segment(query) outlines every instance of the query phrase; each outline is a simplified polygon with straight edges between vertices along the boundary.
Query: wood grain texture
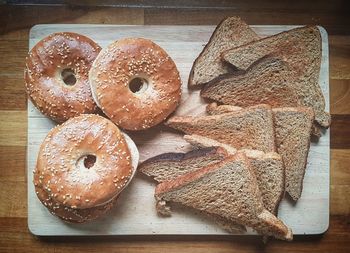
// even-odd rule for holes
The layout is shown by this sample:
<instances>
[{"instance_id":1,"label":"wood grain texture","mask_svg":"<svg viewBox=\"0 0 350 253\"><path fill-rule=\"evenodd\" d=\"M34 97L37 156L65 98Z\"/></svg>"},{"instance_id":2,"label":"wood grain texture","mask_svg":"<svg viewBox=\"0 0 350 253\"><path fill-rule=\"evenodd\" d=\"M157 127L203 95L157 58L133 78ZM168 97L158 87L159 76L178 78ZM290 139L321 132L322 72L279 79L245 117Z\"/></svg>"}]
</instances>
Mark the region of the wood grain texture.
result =
<instances>
[{"instance_id":1,"label":"wood grain texture","mask_svg":"<svg viewBox=\"0 0 350 253\"><path fill-rule=\"evenodd\" d=\"M22 197L26 195L26 182L22 181L23 182L0 181L0 198L2 202L0 206L0 217L27 217L27 206L25 201L12 201L15 199L20 200L21 198Z\"/></svg>"},{"instance_id":2,"label":"wood grain texture","mask_svg":"<svg viewBox=\"0 0 350 253\"><path fill-rule=\"evenodd\" d=\"M35 8L28 6L0 6L0 22L6 25L0 26L0 40L24 40L28 41L29 29L36 24L55 23L65 23L100 24L143 24L144 18L143 9L117 8L119 9L100 7L79 7L79 8L71 6L36 6Z\"/></svg>"},{"instance_id":3,"label":"wood grain texture","mask_svg":"<svg viewBox=\"0 0 350 253\"><path fill-rule=\"evenodd\" d=\"M25 182L26 180L25 174L26 170L25 162L26 160L26 148L23 146L11 146L1 145L0 148L0 182Z\"/></svg>"},{"instance_id":4,"label":"wood grain texture","mask_svg":"<svg viewBox=\"0 0 350 253\"><path fill-rule=\"evenodd\" d=\"M15 110L19 111L22 110L26 110L27 104L26 105L27 100L27 96L25 90L23 77L21 74L20 76L15 74L6 74L0 76L1 83L0 104L0 110Z\"/></svg>"},{"instance_id":5,"label":"wood grain texture","mask_svg":"<svg viewBox=\"0 0 350 253\"><path fill-rule=\"evenodd\" d=\"M23 72L25 64L23 58L24 60L26 56L28 51L27 51L26 47L23 47L23 41L11 41L1 40L0 43L0 55L3 57L0 57L0 76L3 76L14 75L18 77L23 77Z\"/></svg>"},{"instance_id":6,"label":"wood grain texture","mask_svg":"<svg viewBox=\"0 0 350 253\"><path fill-rule=\"evenodd\" d=\"M155 8L162 8L193 9L201 8L202 9L263 9L280 10L281 8L291 10L304 10L313 9L314 11L327 9L329 12L336 11L345 11L344 7L346 7L343 1L339 0L335 0L331 3L326 0L319 0L317 5L314 5L312 1L295 0L292 5L285 5L286 1L265 0L262 4L260 1L252 0L221 1L213 0L192 1L182 0L175 1L171 0L164 0L160 2L157 0L121 0L117 1L113 0L70 0L68 4L78 6L86 5L95 6L114 6L121 7L126 6L130 7ZM23 2L23 0L10 0L10 2ZM28 2L43 2L39 0L31 0ZM55 1L63 3L68 1L60 0ZM51 2L47 0L45 2Z\"/></svg>"},{"instance_id":7,"label":"wood grain texture","mask_svg":"<svg viewBox=\"0 0 350 253\"><path fill-rule=\"evenodd\" d=\"M332 36L330 39L330 65L330 78L335 79L350 79L350 44L349 40L347 36Z\"/></svg>"},{"instance_id":8,"label":"wood grain texture","mask_svg":"<svg viewBox=\"0 0 350 253\"><path fill-rule=\"evenodd\" d=\"M331 79L330 82L331 83L330 88L330 109L332 114L350 114L350 79Z\"/></svg>"},{"instance_id":9,"label":"wood grain texture","mask_svg":"<svg viewBox=\"0 0 350 253\"><path fill-rule=\"evenodd\" d=\"M158 237L150 236L128 237L59 237L37 238L28 233L26 227L27 223L25 218L16 218L0 219L0 227L2 228L0 232L0 252L53 252L57 253L76 252L123 252L128 253L155 252L164 253L187 252L191 253L195 252L202 253L217 252L221 253L236 252L240 253L255 252L269 252L273 253L288 252L326 252L343 253L348 251L349 247L350 233L349 235L350 224L347 222L348 216L334 216L331 221L329 230L324 236L295 236L293 243L271 240L265 246L258 237L234 237L192 236L181 237L177 236L166 236Z\"/></svg>"},{"instance_id":10,"label":"wood grain texture","mask_svg":"<svg viewBox=\"0 0 350 253\"><path fill-rule=\"evenodd\" d=\"M256 1L255 5L246 6L246 8L224 9L213 10L209 9L202 10L184 9L161 10L157 9L145 9L145 24L170 24L174 25L195 24L205 25L218 23L225 17L235 15L242 17L247 23L252 25L256 24L263 25L297 25L304 24L315 25L322 24L326 29L330 35L337 34L349 34L349 30L348 27L350 22L345 8L341 11L337 10L337 16L332 16L327 12L314 10L311 14L310 9L304 6L304 12L303 7L293 8L295 4L290 4L291 7L285 5L285 7L277 12L274 8L262 7L256 7L260 2Z\"/></svg>"},{"instance_id":11,"label":"wood grain texture","mask_svg":"<svg viewBox=\"0 0 350 253\"><path fill-rule=\"evenodd\" d=\"M350 115L348 114L334 114L332 115L331 136L331 148L338 149L346 149L350 148L350 119Z\"/></svg>"},{"instance_id":12,"label":"wood grain texture","mask_svg":"<svg viewBox=\"0 0 350 253\"><path fill-rule=\"evenodd\" d=\"M336 215L344 215L349 217L350 215L350 186L348 185L331 185L331 212ZM342 203L340 204L336 205L338 204L336 203Z\"/></svg>"},{"instance_id":13,"label":"wood grain texture","mask_svg":"<svg viewBox=\"0 0 350 253\"><path fill-rule=\"evenodd\" d=\"M0 110L0 146L26 146L27 140L26 141L27 131L27 124L26 111L8 111Z\"/></svg>"},{"instance_id":14,"label":"wood grain texture","mask_svg":"<svg viewBox=\"0 0 350 253\"><path fill-rule=\"evenodd\" d=\"M171 10L149 9L145 11L144 20L135 17L136 13L144 13L143 9L111 8L98 8L30 6L8 6L0 5L0 40L22 40L19 49L27 53L29 30L34 24L55 22L60 23L85 23L88 18L91 23L104 22L108 20L114 15L115 24L132 24L136 18L142 24L179 24L194 25L198 24L215 25L222 17L232 13L240 13L252 18L250 24L269 24L273 20L278 20L280 24L301 24L299 17L304 16L303 23L315 23L325 26L329 32L331 76L340 82L347 81L342 78L348 76L350 71L345 67L337 69L335 64L347 62L349 58L343 58L341 52L350 50L349 21L346 8L347 2L343 1L337 3L326 1L332 5L332 10L312 1L306 1L311 7L298 10L299 14L288 10L293 6L299 6L293 1L279 1L280 7L273 12L260 16L259 8L252 10L256 4L251 4L244 10L239 5L235 11L215 10ZM30 234L27 225L27 218L0 216L0 252L65 252L69 251L78 252L172 252L316 252L349 252L350 246L350 215L339 216L334 213L339 211L343 212L349 204L344 202L344 198L333 197L333 195L345 196L346 188L337 188L331 187L331 207L330 228L324 236L302 236L295 238L294 242L290 243L271 241L265 250L259 239L252 237L223 239L219 237L176 237L172 236L143 238L135 237L90 237L86 238L72 237L39 239ZM1 143L0 147L1 165L0 181L5 181L11 178L11 181L20 181L24 179L25 144L21 146L9 146L5 143ZM349 185L349 149L333 149L331 159L331 186L344 185ZM22 191L19 195L6 201L10 202L25 202L26 194L23 184L14 184L6 191ZM27 111L10 106L1 110L11 110L25 121ZM13 96L9 101L12 105L25 103L22 96ZM2 70L0 76L0 95L4 92L3 88L7 81ZM336 125L338 121L333 121L331 144L334 138L339 135ZM336 107L347 108L349 101L342 99ZM9 213L6 209L12 206L0 200L0 204L7 207L2 209L4 213ZM22 74L22 68L14 73L20 81ZM18 58L13 61L21 64L22 56L12 55ZM319 13L323 13L323 19L313 20ZM337 88L333 88L331 79L331 97ZM117 15L125 11L131 15ZM9 129L10 133L15 133L18 129ZM11 42L5 45L11 48ZM337 34L346 36L331 36ZM345 140L345 146L350 146ZM16 82L17 87L22 86ZM124 20L118 17L122 16Z\"/></svg>"},{"instance_id":15,"label":"wood grain texture","mask_svg":"<svg viewBox=\"0 0 350 253\"><path fill-rule=\"evenodd\" d=\"M350 149L335 149L331 150L331 185L337 186L338 185L350 185L350 168L349 170L350 162ZM348 203L348 206L350 206L350 203Z\"/></svg>"}]
</instances>

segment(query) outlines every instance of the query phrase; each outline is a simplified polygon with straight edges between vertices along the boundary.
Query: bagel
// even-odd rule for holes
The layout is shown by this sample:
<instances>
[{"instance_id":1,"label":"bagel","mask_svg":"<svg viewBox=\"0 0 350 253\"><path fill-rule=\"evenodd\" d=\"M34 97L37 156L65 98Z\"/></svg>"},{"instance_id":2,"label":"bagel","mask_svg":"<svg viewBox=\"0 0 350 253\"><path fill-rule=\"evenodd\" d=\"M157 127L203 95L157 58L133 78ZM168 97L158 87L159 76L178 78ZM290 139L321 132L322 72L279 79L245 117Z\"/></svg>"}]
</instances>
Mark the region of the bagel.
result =
<instances>
[{"instance_id":1,"label":"bagel","mask_svg":"<svg viewBox=\"0 0 350 253\"><path fill-rule=\"evenodd\" d=\"M158 124L166 119L176 108L180 101L181 95L181 80L178 71L174 62L170 57L160 46L149 40L141 38L126 38L114 42L100 52L93 63L89 73L89 80L93 97L96 103L109 118L116 124L124 129L133 130L141 130L146 129Z\"/></svg>"},{"instance_id":2,"label":"bagel","mask_svg":"<svg viewBox=\"0 0 350 253\"><path fill-rule=\"evenodd\" d=\"M97 56L101 49L98 44L83 35L67 32L61 32L52 34L38 42L30 51L26 60L26 65L24 75L26 90L30 99L39 111L53 120L60 123L78 115L92 113L96 112L97 107L92 97L89 83L88 82L88 73L93 62Z\"/></svg>"},{"instance_id":3,"label":"bagel","mask_svg":"<svg viewBox=\"0 0 350 253\"><path fill-rule=\"evenodd\" d=\"M130 138L119 130L117 126L107 119L97 115L83 114L67 121L61 125L57 126L50 131L41 145L38 155L33 180L38 199L46 206L50 212L64 220L79 223L95 219L105 213L113 207L117 197L132 179L136 171L139 155L136 146Z\"/></svg>"},{"instance_id":4,"label":"bagel","mask_svg":"<svg viewBox=\"0 0 350 253\"><path fill-rule=\"evenodd\" d=\"M40 176L36 175L34 181L37 186L35 186L35 191L38 197L41 202L50 212L52 214L58 217L67 222L72 223L82 223L86 222L91 221L98 218L106 213L113 208L115 204L118 197L116 197L112 200L103 205L95 207L83 209L74 209L66 206L58 202L51 198L47 192L38 184Z\"/></svg>"}]
</instances>

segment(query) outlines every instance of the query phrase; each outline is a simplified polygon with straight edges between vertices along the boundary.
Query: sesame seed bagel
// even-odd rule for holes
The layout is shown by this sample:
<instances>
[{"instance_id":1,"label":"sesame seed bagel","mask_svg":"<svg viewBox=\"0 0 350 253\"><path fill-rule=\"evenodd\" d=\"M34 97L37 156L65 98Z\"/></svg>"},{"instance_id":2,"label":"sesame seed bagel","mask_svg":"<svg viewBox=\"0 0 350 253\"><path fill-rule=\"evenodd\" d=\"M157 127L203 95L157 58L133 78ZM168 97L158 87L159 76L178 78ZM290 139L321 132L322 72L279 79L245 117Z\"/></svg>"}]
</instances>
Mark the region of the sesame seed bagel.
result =
<instances>
[{"instance_id":1,"label":"sesame seed bagel","mask_svg":"<svg viewBox=\"0 0 350 253\"><path fill-rule=\"evenodd\" d=\"M83 209L75 209L65 206L51 198L47 192L43 189L39 183L39 177L37 174L34 178L34 181L37 186L35 186L35 190L37 195L39 199L42 203L50 212L52 214L58 217L67 222L74 223L82 223L94 220L107 213L116 203L118 196L114 198L110 201L103 205L95 207Z\"/></svg>"},{"instance_id":2,"label":"sesame seed bagel","mask_svg":"<svg viewBox=\"0 0 350 253\"><path fill-rule=\"evenodd\" d=\"M89 79L93 96L96 103L109 118L120 127L130 130L140 130L149 128L162 122L170 114L174 111L179 103L181 96L181 82L179 73L174 62L162 48L150 40L139 38L125 38L117 41L111 44L106 48L102 50L95 60L89 73Z\"/></svg>"},{"instance_id":3,"label":"sesame seed bagel","mask_svg":"<svg viewBox=\"0 0 350 253\"><path fill-rule=\"evenodd\" d=\"M94 113L97 107L92 97L90 87L88 80L88 72L94 60L101 49L94 41L82 35L68 32L52 34L38 42L30 51L26 60L26 66L24 76L27 93L34 105L45 115L57 122L63 122L70 118L77 116L84 113Z\"/></svg>"},{"instance_id":4,"label":"sesame seed bagel","mask_svg":"<svg viewBox=\"0 0 350 253\"><path fill-rule=\"evenodd\" d=\"M48 196L54 201L72 209L81 209L90 208L106 204L119 194L130 181L136 170L139 156L136 147L130 138L119 130L117 126L107 119L97 115L88 114L84 114L71 119L61 125L57 126L50 131L41 145L38 156L36 168L34 172L34 179L38 176L38 180L34 182L35 186L40 187L47 192Z\"/></svg>"}]
</instances>

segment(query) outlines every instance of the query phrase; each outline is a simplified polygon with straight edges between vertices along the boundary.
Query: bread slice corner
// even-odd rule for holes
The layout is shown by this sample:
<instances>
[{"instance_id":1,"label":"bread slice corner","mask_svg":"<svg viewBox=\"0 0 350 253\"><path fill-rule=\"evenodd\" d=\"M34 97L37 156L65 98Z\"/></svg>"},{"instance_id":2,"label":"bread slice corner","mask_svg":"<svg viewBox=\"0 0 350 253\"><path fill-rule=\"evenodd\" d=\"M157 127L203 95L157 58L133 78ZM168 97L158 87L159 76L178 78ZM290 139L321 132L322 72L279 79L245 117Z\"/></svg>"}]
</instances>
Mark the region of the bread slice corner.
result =
<instances>
[{"instance_id":1,"label":"bread slice corner","mask_svg":"<svg viewBox=\"0 0 350 253\"><path fill-rule=\"evenodd\" d=\"M169 213L166 203L171 202L179 203L183 205L223 217L243 225L251 227L261 234L275 237L281 239L292 240L292 231L280 220L264 208L262 199L254 173L249 161L245 154L241 153L230 156L223 161L181 176L173 180L162 183L157 186L155 193L155 197L158 203L158 211Z\"/></svg>"},{"instance_id":2,"label":"bread slice corner","mask_svg":"<svg viewBox=\"0 0 350 253\"><path fill-rule=\"evenodd\" d=\"M219 23L208 42L193 64L188 81L188 87L194 87L206 83L215 78L231 71L231 67L221 60L221 53L226 50L259 39L255 32L239 17L234 16L226 18Z\"/></svg>"},{"instance_id":3,"label":"bread slice corner","mask_svg":"<svg viewBox=\"0 0 350 253\"><path fill-rule=\"evenodd\" d=\"M195 135L185 135L184 139L192 145L201 148L214 146L215 147L219 146L226 149L229 154L244 153L248 158L256 176L258 184L263 200L264 205L267 210L275 215L277 215L280 202L284 196L285 188L285 171L282 158L277 152L271 152L265 153L261 151L257 150L243 149L239 150L235 149L228 145L224 144L203 136Z\"/></svg>"},{"instance_id":4,"label":"bread slice corner","mask_svg":"<svg viewBox=\"0 0 350 253\"><path fill-rule=\"evenodd\" d=\"M312 108L308 107L291 107L289 108L277 108L273 109L276 139L276 144L278 152L282 157L285 166L286 176L286 190L295 202L301 197L303 186L303 181L307 164L307 160L309 152L312 129L314 118L314 112Z\"/></svg>"},{"instance_id":5,"label":"bread slice corner","mask_svg":"<svg viewBox=\"0 0 350 253\"><path fill-rule=\"evenodd\" d=\"M260 104L268 104L272 107L291 106L298 106L299 104L298 95L295 86L295 75L287 62L271 54L262 58L255 62L245 71L237 72L230 74L224 75L206 84L201 91L201 96L224 104L229 105L244 107Z\"/></svg>"},{"instance_id":6,"label":"bread slice corner","mask_svg":"<svg viewBox=\"0 0 350 253\"><path fill-rule=\"evenodd\" d=\"M218 115L200 116L196 117L190 116L175 116L169 119L166 123L168 126L181 131L187 134L195 134L205 136L238 149L245 148L259 150L266 152L275 151L274 130L272 116L272 111L270 105L256 105L232 112Z\"/></svg>"},{"instance_id":7,"label":"bread slice corner","mask_svg":"<svg viewBox=\"0 0 350 253\"><path fill-rule=\"evenodd\" d=\"M277 57L288 63L295 76L294 87L299 99L299 106L313 107L315 114L315 119L318 124L325 128L329 127L331 120L330 114L325 111L325 100L319 82L319 77L321 65L322 53L322 41L321 34L317 26L306 26L292 29L272 36L266 37L226 51L222 53L222 59L239 69L246 70L256 61L273 53Z\"/></svg>"},{"instance_id":8,"label":"bread slice corner","mask_svg":"<svg viewBox=\"0 0 350 253\"><path fill-rule=\"evenodd\" d=\"M228 156L228 152L224 148L220 147L204 147L206 148L197 149L190 151L186 153L164 153L148 159L143 162L139 165L138 170L142 173L148 176L153 178L156 182L162 182L170 180L187 173L195 170L221 161Z\"/></svg>"}]
</instances>

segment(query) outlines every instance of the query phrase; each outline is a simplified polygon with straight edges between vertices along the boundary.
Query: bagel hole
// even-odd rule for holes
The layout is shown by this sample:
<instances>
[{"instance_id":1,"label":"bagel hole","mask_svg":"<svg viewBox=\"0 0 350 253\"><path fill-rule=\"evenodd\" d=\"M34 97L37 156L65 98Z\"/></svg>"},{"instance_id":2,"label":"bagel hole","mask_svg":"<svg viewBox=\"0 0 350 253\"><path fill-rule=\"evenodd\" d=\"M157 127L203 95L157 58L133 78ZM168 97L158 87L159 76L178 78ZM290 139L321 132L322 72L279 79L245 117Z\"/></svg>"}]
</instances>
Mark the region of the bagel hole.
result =
<instances>
[{"instance_id":1,"label":"bagel hole","mask_svg":"<svg viewBox=\"0 0 350 253\"><path fill-rule=\"evenodd\" d=\"M146 79L138 77L136 77L130 81L129 86L130 91L134 93L138 93L142 92L148 87L148 83Z\"/></svg>"},{"instance_id":2,"label":"bagel hole","mask_svg":"<svg viewBox=\"0 0 350 253\"><path fill-rule=\"evenodd\" d=\"M63 81L66 85L71 86L75 85L76 81L76 79L75 75L74 70L70 68L65 68L67 69L63 69L61 73L61 77Z\"/></svg>"},{"instance_id":3,"label":"bagel hole","mask_svg":"<svg viewBox=\"0 0 350 253\"><path fill-rule=\"evenodd\" d=\"M85 168L89 169L94 166L94 165L96 161L96 156L92 155L88 155L86 156L85 156L84 160L84 164Z\"/></svg>"}]
</instances>

